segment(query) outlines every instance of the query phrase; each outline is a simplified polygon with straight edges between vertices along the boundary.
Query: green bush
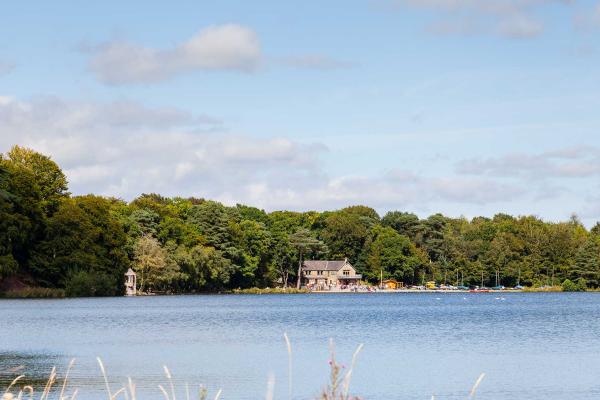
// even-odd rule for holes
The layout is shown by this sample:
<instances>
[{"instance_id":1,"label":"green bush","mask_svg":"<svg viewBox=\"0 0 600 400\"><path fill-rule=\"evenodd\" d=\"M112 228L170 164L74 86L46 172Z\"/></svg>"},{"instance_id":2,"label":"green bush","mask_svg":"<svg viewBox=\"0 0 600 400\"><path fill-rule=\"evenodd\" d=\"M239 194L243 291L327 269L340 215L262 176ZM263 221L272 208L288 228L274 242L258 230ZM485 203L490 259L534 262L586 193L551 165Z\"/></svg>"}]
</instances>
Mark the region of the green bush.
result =
<instances>
[{"instance_id":1,"label":"green bush","mask_svg":"<svg viewBox=\"0 0 600 400\"><path fill-rule=\"evenodd\" d=\"M567 279L562 283L562 287L563 291L568 292L579 292L586 291L587 289L587 281L583 278L579 278L576 282L570 281L572 280Z\"/></svg>"},{"instance_id":2,"label":"green bush","mask_svg":"<svg viewBox=\"0 0 600 400\"><path fill-rule=\"evenodd\" d=\"M579 291L586 291L587 289L587 281L586 279L581 277L582 278L577 279L576 283L577 287L578 285Z\"/></svg>"},{"instance_id":3,"label":"green bush","mask_svg":"<svg viewBox=\"0 0 600 400\"><path fill-rule=\"evenodd\" d=\"M67 297L83 297L106 296L114 296L118 294L114 280L106 274L95 272L79 271L70 275L65 284L65 289Z\"/></svg>"}]
</instances>

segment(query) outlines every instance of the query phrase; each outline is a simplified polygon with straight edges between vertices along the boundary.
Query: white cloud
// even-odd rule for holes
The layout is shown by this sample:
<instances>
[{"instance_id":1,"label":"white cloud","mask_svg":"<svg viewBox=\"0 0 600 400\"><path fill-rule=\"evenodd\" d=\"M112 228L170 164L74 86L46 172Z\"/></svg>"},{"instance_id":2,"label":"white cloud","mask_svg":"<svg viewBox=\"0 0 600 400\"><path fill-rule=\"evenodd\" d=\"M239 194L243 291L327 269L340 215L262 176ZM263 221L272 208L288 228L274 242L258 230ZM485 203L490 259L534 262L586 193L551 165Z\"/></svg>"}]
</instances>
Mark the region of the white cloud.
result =
<instances>
[{"instance_id":1,"label":"white cloud","mask_svg":"<svg viewBox=\"0 0 600 400\"><path fill-rule=\"evenodd\" d=\"M437 14L430 26L430 30L439 33L458 33L463 34L484 33L516 38L526 38L538 36L544 29L543 21L537 17L536 12L541 7L555 3L570 4L575 0L391 0L396 6L427 10Z\"/></svg>"},{"instance_id":2,"label":"white cloud","mask_svg":"<svg viewBox=\"0 0 600 400\"><path fill-rule=\"evenodd\" d=\"M257 183L272 187L320 175L318 158L326 149L323 145L299 143L283 137L260 138L236 134L225 133L219 120L205 116L199 117L176 109L152 108L130 101L99 103L69 102L53 97L22 101L3 96L0 100L0 151L5 151L15 144L27 146L52 156L64 169L71 183L73 193L96 193L119 196L130 199L144 192L160 192L169 195L193 195L218 198L225 193L233 193L233 197L241 197L246 187Z\"/></svg>"},{"instance_id":3,"label":"white cloud","mask_svg":"<svg viewBox=\"0 0 600 400\"><path fill-rule=\"evenodd\" d=\"M255 70L261 62L261 47L258 37L254 31L246 27L234 24L227 24L205 28L186 41L172 48L161 49L146 47L131 43L119 41L111 42L94 49L94 53L89 65L90 69L97 77L101 81L108 84L145 83L164 80L179 74L199 70L226 70L248 72Z\"/></svg>"},{"instance_id":4,"label":"white cloud","mask_svg":"<svg viewBox=\"0 0 600 400\"><path fill-rule=\"evenodd\" d=\"M268 209L334 209L357 203L369 205L379 210L402 209L423 213L444 212L453 215L491 213L511 207L519 213L523 213L522 205L532 203L540 188L529 184L529 176L539 175L549 168L562 176L597 176L589 169L590 161L598 158L598 149L590 147L562 149L537 155L478 160L466 160L458 165L458 175L447 169L423 174L411 169L394 168L381 174L352 174L342 171L334 175L327 172L323 156L337 158L324 145L317 143L303 143L283 136L259 137L229 133L219 120L168 108L151 108L132 101L105 103L73 102L51 97L24 101L0 96L0 152L5 152L14 144L27 146L49 155L61 165L70 182L70 190L75 194L93 193L131 199L142 193L154 192L169 196L192 196L210 198L233 204L240 202ZM522 179L506 180L507 169L510 174L523 175ZM585 216L593 214L595 209L590 209Z\"/></svg>"},{"instance_id":5,"label":"white cloud","mask_svg":"<svg viewBox=\"0 0 600 400\"><path fill-rule=\"evenodd\" d=\"M587 178L596 176L600 177L600 148L586 146L569 148L537 154L516 153L494 158L480 159L470 159L461 161L457 166L457 172L464 174L525 178L529 180L541 181L553 178Z\"/></svg>"}]
</instances>

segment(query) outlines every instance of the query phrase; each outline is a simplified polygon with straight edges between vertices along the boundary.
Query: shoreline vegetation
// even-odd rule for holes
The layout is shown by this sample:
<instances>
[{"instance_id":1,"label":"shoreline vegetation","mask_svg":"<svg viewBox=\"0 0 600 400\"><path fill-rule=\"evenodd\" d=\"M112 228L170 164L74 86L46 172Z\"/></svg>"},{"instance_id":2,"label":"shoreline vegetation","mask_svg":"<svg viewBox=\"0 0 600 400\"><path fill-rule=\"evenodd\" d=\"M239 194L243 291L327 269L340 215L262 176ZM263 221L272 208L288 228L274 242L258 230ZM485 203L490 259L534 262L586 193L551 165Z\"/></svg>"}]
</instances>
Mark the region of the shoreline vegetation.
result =
<instances>
[{"instance_id":1,"label":"shoreline vegetation","mask_svg":"<svg viewBox=\"0 0 600 400\"><path fill-rule=\"evenodd\" d=\"M94 195L73 196L69 193L67 179L59 166L47 156L27 148L16 146L0 157L0 296L12 298L119 296L125 294L124 273L131 267L137 274L138 291L143 294L244 293L297 293L287 287L304 292L297 283L302 260L349 260L363 279L362 286L376 287L384 280L394 280L406 287L430 285L465 287L523 287L523 291L588 291L600 288L600 222L588 230L575 215L563 222L551 222L532 216L495 215L491 217L453 218L438 214L423 218L406 211L390 211L382 215L364 204L331 211L267 211L243 204L232 206L198 197L165 197L158 194L143 194L131 201Z\"/></svg>"},{"instance_id":2,"label":"shoreline vegetation","mask_svg":"<svg viewBox=\"0 0 600 400\"><path fill-rule=\"evenodd\" d=\"M566 290L561 286L553 286L551 287L525 287L522 289L505 289L501 290L487 289L483 291L466 290L462 289L452 290L428 289L394 289L390 290L362 291L355 292L351 291L339 291L317 290L313 291L303 288L299 289L293 288L256 288L234 289L230 291L216 292L180 293L144 293L138 296L161 296L184 295L242 295L303 294L373 294L377 293L388 294L392 293L399 294L409 293L416 294L434 293L439 294L466 293L495 293L499 294L518 293L544 293L577 292L600 293L600 289L570 290ZM52 299L73 298L66 295L64 290L38 287L19 289L0 293L0 299Z\"/></svg>"}]
</instances>

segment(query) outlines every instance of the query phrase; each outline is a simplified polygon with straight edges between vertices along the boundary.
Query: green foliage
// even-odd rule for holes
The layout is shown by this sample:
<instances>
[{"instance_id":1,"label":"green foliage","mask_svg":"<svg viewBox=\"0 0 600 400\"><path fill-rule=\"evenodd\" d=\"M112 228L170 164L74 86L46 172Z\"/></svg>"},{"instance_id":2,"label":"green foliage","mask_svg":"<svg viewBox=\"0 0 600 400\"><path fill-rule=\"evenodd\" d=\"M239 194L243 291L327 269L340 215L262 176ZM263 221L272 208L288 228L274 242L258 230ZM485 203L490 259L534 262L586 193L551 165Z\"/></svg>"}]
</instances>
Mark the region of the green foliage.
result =
<instances>
[{"instance_id":1,"label":"green foliage","mask_svg":"<svg viewBox=\"0 0 600 400\"><path fill-rule=\"evenodd\" d=\"M55 211L59 204L60 200L68 196L68 188L67 179L57 164L48 157L32 150L18 146L14 146L7 154L7 159L14 166L21 170L25 170L31 173L32 180L40 190L42 207L48 215Z\"/></svg>"},{"instance_id":2,"label":"green foliage","mask_svg":"<svg viewBox=\"0 0 600 400\"><path fill-rule=\"evenodd\" d=\"M115 278L100 272L89 272L84 270L80 270L73 273L66 279L65 286L65 292L67 297L82 297L105 296L114 296L118 294Z\"/></svg>"},{"instance_id":3,"label":"green foliage","mask_svg":"<svg viewBox=\"0 0 600 400\"><path fill-rule=\"evenodd\" d=\"M597 237L600 238L600 222L597 222L593 228L592 228L590 232L592 235Z\"/></svg>"},{"instance_id":4,"label":"green foliage","mask_svg":"<svg viewBox=\"0 0 600 400\"><path fill-rule=\"evenodd\" d=\"M419 217L415 214L397 211L388 212L383 218L381 222L383 226L390 227L397 231L399 234L404 235L414 240L414 239L419 231L420 225Z\"/></svg>"},{"instance_id":5,"label":"green foliage","mask_svg":"<svg viewBox=\"0 0 600 400\"><path fill-rule=\"evenodd\" d=\"M566 279L562 284L562 290L566 292L579 292L586 291L587 289L587 281L583 278L579 278L576 282L570 281L572 280Z\"/></svg>"},{"instance_id":6,"label":"green foliage","mask_svg":"<svg viewBox=\"0 0 600 400\"><path fill-rule=\"evenodd\" d=\"M71 296L117 295L122 293L124 274L130 265L138 272L139 290L151 292L188 292L244 290L251 288L287 287L290 281L299 283L299 267L304 259L348 259L371 283L377 283L381 277L398 279L406 284L422 284L427 281L456 284L555 287L562 281L564 290L597 289L600 285L600 223L589 231L574 216L566 222L549 223L532 216L514 217L501 213L491 218L450 218L437 214L424 219L408 212L390 211L381 218L373 208L357 205L335 211L309 212L277 211L269 213L257 208L240 204L230 208L218 202L196 198L167 198L157 194L143 194L131 202L91 195L70 197L64 174L50 158L32 150L15 146L9 153L0 156L0 280L15 275L43 288L30 294L47 292L49 296L64 290Z\"/></svg>"},{"instance_id":7,"label":"green foliage","mask_svg":"<svg viewBox=\"0 0 600 400\"><path fill-rule=\"evenodd\" d=\"M196 246L190 250L190 256L192 271L191 276L198 289L202 291L223 289L227 287L234 272L234 267L229 259L227 259L222 252L211 247Z\"/></svg>"},{"instance_id":8,"label":"green foliage","mask_svg":"<svg viewBox=\"0 0 600 400\"><path fill-rule=\"evenodd\" d=\"M86 271L110 276L116 294L122 287L121 277L126 270L129 263L124 247L126 243L126 237L120 224L110 212L111 204L109 200L95 196L90 195L62 200L57 210L47 221L45 233L41 241L36 245L28 267L41 284L52 287L64 287L69 276L79 271Z\"/></svg>"},{"instance_id":9,"label":"green foliage","mask_svg":"<svg viewBox=\"0 0 600 400\"><path fill-rule=\"evenodd\" d=\"M301 265L306 256L313 257L327 251L326 245L321 241L315 238L309 230L305 228L301 228L288 237L289 243L297 252L298 268L296 276L296 288L300 290L301 276Z\"/></svg>"},{"instance_id":10,"label":"green foliage","mask_svg":"<svg viewBox=\"0 0 600 400\"><path fill-rule=\"evenodd\" d=\"M370 280L377 281L383 276L383 279L392 278L400 281L413 282L414 278L413 274L419 267L423 266L425 260L421 258L419 253L416 247L407 236L401 235L395 230L389 227L376 226L372 231L373 238L368 245L367 269L365 273Z\"/></svg>"},{"instance_id":11,"label":"green foliage","mask_svg":"<svg viewBox=\"0 0 600 400\"><path fill-rule=\"evenodd\" d=\"M325 227L321 234L323 241L328 245L332 259L342 259L346 257L352 260L357 260L368 237L370 228L376 223L375 219L363 213L357 212L364 210L351 208L338 211L330 215L325 222Z\"/></svg>"}]
</instances>

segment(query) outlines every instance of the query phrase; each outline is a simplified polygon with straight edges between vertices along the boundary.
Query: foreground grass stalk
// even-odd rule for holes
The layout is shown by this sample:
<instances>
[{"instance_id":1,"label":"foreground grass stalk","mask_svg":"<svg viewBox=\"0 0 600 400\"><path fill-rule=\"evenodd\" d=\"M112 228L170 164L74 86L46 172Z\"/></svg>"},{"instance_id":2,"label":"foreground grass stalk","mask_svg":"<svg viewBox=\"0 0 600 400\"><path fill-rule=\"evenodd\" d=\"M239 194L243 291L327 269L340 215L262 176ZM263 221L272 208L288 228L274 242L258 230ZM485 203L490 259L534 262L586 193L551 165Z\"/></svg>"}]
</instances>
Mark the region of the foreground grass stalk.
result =
<instances>
[{"instance_id":1,"label":"foreground grass stalk","mask_svg":"<svg viewBox=\"0 0 600 400\"><path fill-rule=\"evenodd\" d=\"M292 386L292 350L291 343L287 334L288 333L284 333L284 337L286 344L288 356L288 394L289 400L292 400L292 395L293 391Z\"/></svg>"},{"instance_id":2,"label":"foreground grass stalk","mask_svg":"<svg viewBox=\"0 0 600 400\"><path fill-rule=\"evenodd\" d=\"M477 389L483 380L485 376L485 373L482 373L477 380L473 386L471 390L469 395L469 399L474 398L476 393Z\"/></svg>"},{"instance_id":3,"label":"foreground grass stalk","mask_svg":"<svg viewBox=\"0 0 600 400\"><path fill-rule=\"evenodd\" d=\"M363 344L359 345L352 355L350 367L344 375L345 366L338 363L335 357L335 348L333 340L330 340L330 365L329 382L318 396L318 400L359 400L359 398L350 395L350 384L358 356L363 348ZM136 386L129 376L126 385L114 392L111 388L106 370L101 359L97 358L101 373L104 380L104 384L109 400L115 400L120 397L126 400L137 400ZM35 400L34 389L31 385L24 385L18 392L16 398L12 392L26 375L19 375L11 382L1 396L0 400ZM75 400L79 390L74 390L71 396L66 395L69 376L75 362L74 358L69 363L61 386L54 393L58 393L57 400ZM164 373L169 383L169 391L160 383L158 387L163 396L164 400L176 400L176 391L172 374L167 367L163 366ZM54 386L57 381L57 368L53 367L38 400L49 400ZM284 334L288 355L288 394L289 400L293 399L292 384L292 351L291 342L287 334ZM275 376L270 374L267 381L266 400L274 400ZM482 373L475 382L468 395L467 399L474 399L478 389L486 375ZM208 400L208 391L205 386L199 385L198 400ZM185 382L185 400L191 400L189 384ZM214 396L214 400L219 400L223 389L219 389ZM431 395L431 400L435 400L435 396Z\"/></svg>"}]
</instances>

